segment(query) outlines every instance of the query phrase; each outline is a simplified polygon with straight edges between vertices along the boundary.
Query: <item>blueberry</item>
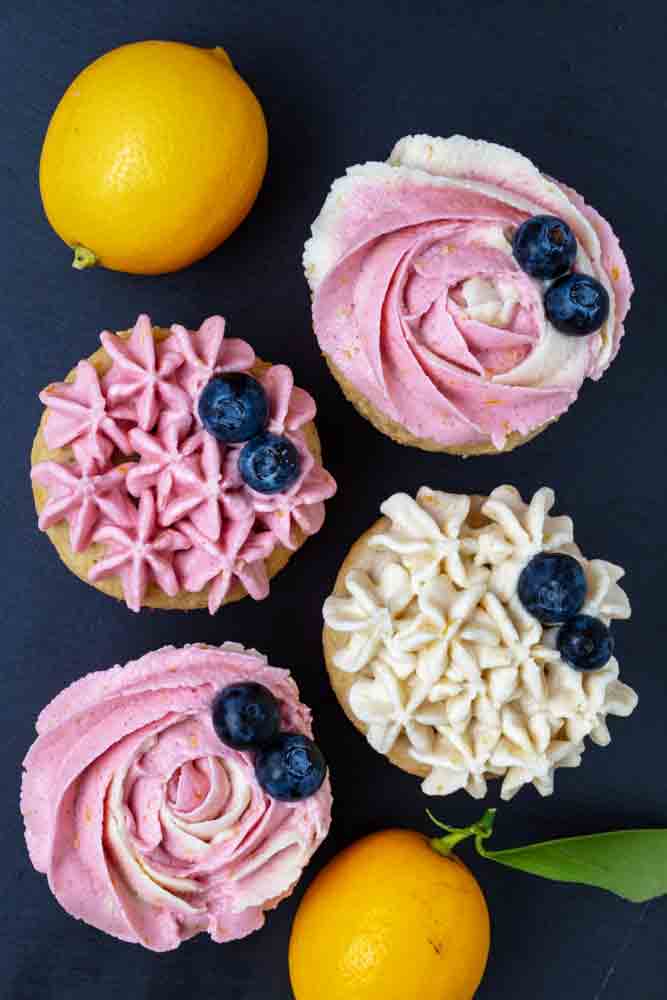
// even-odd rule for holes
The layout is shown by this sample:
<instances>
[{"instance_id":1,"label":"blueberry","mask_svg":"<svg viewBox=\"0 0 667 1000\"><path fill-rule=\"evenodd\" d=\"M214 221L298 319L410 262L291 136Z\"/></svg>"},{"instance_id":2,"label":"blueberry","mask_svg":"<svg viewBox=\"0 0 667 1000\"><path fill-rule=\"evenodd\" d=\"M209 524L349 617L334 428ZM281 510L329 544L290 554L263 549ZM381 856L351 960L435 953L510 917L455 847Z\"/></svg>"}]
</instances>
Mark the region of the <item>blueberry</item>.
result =
<instances>
[{"instance_id":1,"label":"blueberry","mask_svg":"<svg viewBox=\"0 0 667 1000\"><path fill-rule=\"evenodd\" d=\"M288 802L304 799L314 794L323 783L327 769L325 760L319 748L307 736L291 733L281 733L273 743L259 752L255 760L255 770L257 779L260 785L268 795L275 799Z\"/></svg>"},{"instance_id":2,"label":"blueberry","mask_svg":"<svg viewBox=\"0 0 667 1000\"><path fill-rule=\"evenodd\" d=\"M285 491L298 480L301 469L301 460L298 450L288 438L266 432L255 437L244 446L239 457L239 471L244 482L255 491L265 494L273 494Z\"/></svg>"},{"instance_id":3,"label":"blueberry","mask_svg":"<svg viewBox=\"0 0 667 1000\"><path fill-rule=\"evenodd\" d=\"M585 614L578 614L562 625L558 633L557 644L562 659L575 668L583 671L599 669L606 664L612 655L614 647L614 640L608 627L598 619Z\"/></svg>"},{"instance_id":4,"label":"blueberry","mask_svg":"<svg viewBox=\"0 0 667 1000\"><path fill-rule=\"evenodd\" d=\"M562 333L573 336L586 336L598 330L605 322L609 313L609 297L605 288L595 279L587 275L576 273L561 277L550 286L544 297L544 306L547 317L553 326Z\"/></svg>"},{"instance_id":5,"label":"blueberry","mask_svg":"<svg viewBox=\"0 0 667 1000\"><path fill-rule=\"evenodd\" d=\"M548 215L539 215L526 220L515 232L512 243L513 255L522 270L537 279L553 279L568 272L572 267L576 258L577 248L576 238L567 224L559 218Z\"/></svg>"},{"instance_id":6,"label":"blueberry","mask_svg":"<svg viewBox=\"0 0 667 1000\"><path fill-rule=\"evenodd\" d=\"M268 422L269 414L266 394L260 383L250 375L240 372L213 376L204 388L199 398L198 411L200 419L205 429L219 440L226 443L238 443L246 441L263 431Z\"/></svg>"},{"instance_id":7,"label":"blueberry","mask_svg":"<svg viewBox=\"0 0 667 1000\"><path fill-rule=\"evenodd\" d=\"M542 552L534 556L520 574L518 585L518 597L527 611L544 624L556 624L566 621L578 613L584 603L587 587L586 580L582 567L576 559L566 554Z\"/></svg>"},{"instance_id":8,"label":"blueberry","mask_svg":"<svg viewBox=\"0 0 667 1000\"><path fill-rule=\"evenodd\" d=\"M256 750L271 743L279 733L280 721L280 710L279 703L269 689L259 683L251 682L231 684L220 691L215 697L212 707L212 719L214 728L221 742L238 750Z\"/></svg>"}]
</instances>

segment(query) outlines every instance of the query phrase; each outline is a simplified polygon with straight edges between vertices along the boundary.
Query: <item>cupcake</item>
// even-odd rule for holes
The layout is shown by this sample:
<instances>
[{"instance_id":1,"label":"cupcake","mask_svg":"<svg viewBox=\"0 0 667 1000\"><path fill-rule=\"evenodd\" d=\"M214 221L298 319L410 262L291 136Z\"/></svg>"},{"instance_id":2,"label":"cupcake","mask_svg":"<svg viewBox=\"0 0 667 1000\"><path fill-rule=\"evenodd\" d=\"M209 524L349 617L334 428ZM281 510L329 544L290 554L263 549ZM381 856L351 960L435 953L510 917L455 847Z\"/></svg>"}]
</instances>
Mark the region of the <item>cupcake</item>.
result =
<instances>
[{"instance_id":1,"label":"cupcake","mask_svg":"<svg viewBox=\"0 0 667 1000\"><path fill-rule=\"evenodd\" d=\"M533 784L542 796L553 793L555 769L580 766L586 736L601 747L609 743L608 715L628 716L638 704L635 692L620 681L610 622L630 617L630 603L618 583L624 571L610 562L586 559L574 542L571 518L549 514L555 499L551 489L540 488L527 505L512 486L500 486L486 498L449 494L422 487L415 498L398 493L381 504L382 517L355 543L341 567L333 593L324 604L324 650L331 683L346 714L374 748L404 770L424 778L422 788L427 795L444 795L463 789L476 798L484 797L490 777L502 780L501 797L507 801L524 785Z\"/></svg>"},{"instance_id":2,"label":"cupcake","mask_svg":"<svg viewBox=\"0 0 667 1000\"><path fill-rule=\"evenodd\" d=\"M321 528L325 515L324 501L336 492L335 480L322 468L313 397L295 385L289 367L261 362L246 342L225 337L225 320L218 316L207 319L196 333L174 324L169 331L152 327L149 317L141 315L131 331L101 334L102 347L59 382L49 385L39 396L45 408L32 449L32 483L40 530L46 532L64 563L80 578L139 612L141 606L186 610L205 607L213 614L220 606L248 595L259 601L268 595L269 583L306 539Z\"/></svg>"},{"instance_id":3,"label":"cupcake","mask_svg":"<svg viewBox=\"0 0 667 1000\"><path fill-rule=\"evenodd\" d=\"M204 646L166 647L125 665L90 674L67 687L41 712L37 724L38 735L25 760L21 799L28 850L35 869L47 875L52 893L69 914L115 937L157 951L171 950L202 931L219 943L244 937L263 926L266 912L290 895L306 864L328 832L332 797L323 758L311 740L311 713L300 701L297 687L287 671L269 666L265 657L231 642L218 648Z\"/></svg>"},{"instance_id":4,"label":"cupcake","mask_svg":"<svg viewBox=\"0 0 667 1000\"><path fill-rule=\"evenodd\" d=\"M312 293L314 330L325 358L348 400L378 429L401 444L466 456L507 451L529 440L564 413L575 400L585 378L600 379L618 351L633 286L624 256L610 225L573 190L541 173L527 158L502 146L455 136L446 139L420 135L400 139L387 162L356 165L334 183L305 247L304 267Z\"/></svg>"}]
</instances>

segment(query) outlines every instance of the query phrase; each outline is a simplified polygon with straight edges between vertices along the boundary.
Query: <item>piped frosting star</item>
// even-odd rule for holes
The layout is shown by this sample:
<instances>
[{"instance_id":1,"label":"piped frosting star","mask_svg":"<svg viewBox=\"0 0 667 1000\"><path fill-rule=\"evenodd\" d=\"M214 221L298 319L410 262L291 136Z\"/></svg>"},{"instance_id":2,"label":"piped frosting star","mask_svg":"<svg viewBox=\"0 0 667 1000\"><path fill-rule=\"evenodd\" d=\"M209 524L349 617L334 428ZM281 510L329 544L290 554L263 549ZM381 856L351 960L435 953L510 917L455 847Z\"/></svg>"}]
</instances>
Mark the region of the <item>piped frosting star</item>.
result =
<instances>
[{"instance_id":1,"label":"piped frosting star","mask_svg":"<svg viewBox=\"0 0 667 1000\"><path fill-rule=\"evenodd\" d=\"M237 338L225 338L225 320L220 316L214 316L205 320L197 332L190 332L183 326L175 323L171 327L172 334L164 343L165 350L181 355L183 363L178 372L178 379L193 401L197 399L202 389L213 375L229 372L245 371L251 368L255 362L255 353L247 343Z\"/></svg>"},{"instance_id":2,"label":"piped frosting star","mask_svg":"<svg viewBox=\"0 0 667 1000\"><path fill-rule=\"evenodd\" d=\"M154 339L151 322L148 316L140 315L128 340L118 335L106 331L101 334L101 342L112 360L112 366L105 380L108 401L115 413L127 419L135 418L140 428L147 431L155 425L163 406L175 413L189 412L190 400L186 393L177 385L172 377L182 362L181 355L158 345Z\"/></svg>"},{"instance_id":3,"label":"piped frosting star","mask_svg":"<svg viewBox=\"0 0 667 1000\"><path fill-rule=\"evenodd\" d=\"M173 475L174 485L169 501L160 509L160 520L163 525L171 525L187 516L198 531L214 543L219 539L225 520L242 521L253 516L252 505L243 489L237 469L237 455L229 450L224 456L225 448L209 435L204 434L201 448L193 461L181 464Z\"/></svg>"},{"instance_id":4,"label":"piped frosting star","mask_svg":"<svg viewBox=\"0 0 667 1000\"><path fill-rule=\"evenodd\" d=\"M253 532L254 516L243 520L227 522L219 540L214 542L198 531L193 524L183 523L183 531L193 547L178 558L179 569L186 591L197 592L209 585L209 612L215 613L227 595L235 579L241 582L251 596L258 601L268 596L269 582L264 562L274 549L276 541L271 532Z\"/></svg>"},{"instance_id":5,"label":"piped frosting star","mask_svg":"<svg viewBox=\"0 0 667 1000\"><path fill-rule=\"evenodd\" d=\"M49 490L49 497L40 515L39 528L44 531L65 518L70 524L70 543L73 551L81 553L90 543L94 529L101 517L122 527L128 527L132 524L134 509L123 490L126 473L126 467L117 467L102 473L85 473L76 463L68 464L46 461L34 466L31 473L32 479Z\"/></svg>"},{"instance_id":6,"label":"piped frosting star","mask_svg":"<svg viewBox=\"0 0 667 1000\"><path fill-rule=\"evenodd\" d=\"M422 489L417 501L406 494L396 494L383 503L380 509L392 522L393 528L391 532L378 534L372 541L373 546L379 549L387 549L401 556L406 566L410 567L418 583L423 584L437 574L440 564L444 561L449 577L460 586L465 586L467 580L466 571L461 556L460 528L469 513L470 501L468 497L458 496Z\"/></svg>"},{"instance_id":7,"label":"piped frosting star","mask_svg":"<svg viewBox=\"0 0 667 1000\"><path fill-rule=\"evenodd\" d=\"M183 533L172 529L158 530L155 500L152 491L146 490L141 496L131 526L125 527L109 523L101 525L93 534L93 542L105 544L107 555L93 566L89 573L91 583L112 576L120 576L126 602L129 608L137 613L140 609L149 584L153 579L168 596L175 596L181 588L170 558L171 554L189 547L190 541Z\"/></svg>"},{"instance_id":8,"label":"piped frosting star","mask_svg":"<svg viewBox=\"0 0 667 1000\"><path fill-rule=\"evenodd\" d=\"M168 419L159 421L158 430L150 434L139 428L135 428L128 433L131 443L141 460L129 470L127 482L128 491L137 498L148 488L155 487L158 511L162 511L169 502L176 484L183 479L187 469L194 464L193 456L203 446L204 434L200 431L190 435L184 434L181 422Z\"/></svg>"},{"instance_id":9,"label":"piped frosting star","mask_svg":"<svg viewBox=\"0 0 667 1000\"><path fill-rule=\"evenodd\" d=\"M131 448L127 435L117 417L109 412L96 369L89 361L78 362L73 382L52 383L39 394L40 400L48 410L44 433L45 440L50 449L57 449L70 445L78 446L77 457L83 465L89 466L92 461L102 465L109 461L114 445L124 454L130 454Z\"/></svg>"}]
</instances>

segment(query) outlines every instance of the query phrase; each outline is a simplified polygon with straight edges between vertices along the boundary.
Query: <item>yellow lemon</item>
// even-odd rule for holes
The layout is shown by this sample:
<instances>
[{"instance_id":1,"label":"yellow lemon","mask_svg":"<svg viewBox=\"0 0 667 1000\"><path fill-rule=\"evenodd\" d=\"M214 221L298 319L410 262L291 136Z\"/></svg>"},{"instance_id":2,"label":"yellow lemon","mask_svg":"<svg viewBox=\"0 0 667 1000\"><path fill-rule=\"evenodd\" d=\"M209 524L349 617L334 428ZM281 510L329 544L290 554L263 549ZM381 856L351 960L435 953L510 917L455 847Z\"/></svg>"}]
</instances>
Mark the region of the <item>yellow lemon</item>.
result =
<instances>
[{"instance_id":1,"label":"yellow lemon","mask_svg":"<svg viewBox=\"0 0 667 1000\"><path fill-rule=\"evenodd\" d=\"M72 83L55 110L45 138L40 165L40 188L46 216L59 236L76 251L75 266L83 267L96 261L110 269L143 274L156 274L179 270L209 253L230 235L250 211L265 175L268 145L266 125L260 104L221 48L208 50L173 42L149 41L126 45L104 55L84 69Z\"/></svg>"},{"instance_id":2,"label":"yellow lemon","mask_svg":"<svg viewBox=\"0 0 667 1000\"><path fill-rule=\"evenodd\" d=\"M297 1000L471 1000L481 980L488 956L490 935L488 910L482 893L470 871L453 855L445 858L435 852L425 837L410 831L388 830L364 838L339 854L315 879L304 896L294 921L289 950L290 979Z\"/></svg>"}]
</instances>

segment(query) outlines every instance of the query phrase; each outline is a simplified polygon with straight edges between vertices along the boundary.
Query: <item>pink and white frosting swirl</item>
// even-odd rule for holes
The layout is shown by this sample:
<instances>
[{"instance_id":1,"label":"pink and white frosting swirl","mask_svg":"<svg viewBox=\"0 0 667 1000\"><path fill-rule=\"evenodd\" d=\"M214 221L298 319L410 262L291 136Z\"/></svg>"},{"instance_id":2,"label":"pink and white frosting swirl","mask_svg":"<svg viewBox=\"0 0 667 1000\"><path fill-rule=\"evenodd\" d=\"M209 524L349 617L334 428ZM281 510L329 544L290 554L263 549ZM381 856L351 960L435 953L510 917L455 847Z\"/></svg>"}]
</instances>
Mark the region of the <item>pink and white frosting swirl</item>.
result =
<instances>
[{"instance_id":1,"label":"pink and white frosting swirl","mask_svg":"<svg viewBox=\"0 0 667 1000\"><path fill-rule=\"evenodd\" d=\"M283 729L312 736L310 711L299 701L298 689L287 671L269 667L265 657L232 643L219 648L191 646L180 649L165 647L124 666L90 674L67 687L42 711L37 723L38 737L26 757L21 799L28 848L34 868L47 875L52 892L68 913L116 937L158 951L174 950L183 941L205 930L219 943L243 937L264 925L264 913L289 895L311 857L328 832L332 799L328 777L313 797L289 804L270 799L256 781L251 755L235 751L219 742L212 725L210 707L216 692L231 683L252 679L268 687L281 703Z\"/></svg>"},{"instance_id":2,"label":"pink and white frosting swirl","mask_svg":"<svg viewBox=\"0 0 667 1000\"><path fill-rule=\"evenodd\" d=\"M39 395L48 412L43 434L49 449L72 447L72 462L45 461L33 466L32 479L48 489L48 498L38 524L42 531L65 519L69 525L72 551L81 552L93 542L105 544L105 555L89 572L91 582L119 575L128 607L138 612L151 582L172 597L182 590L197 592L208 585L209 610L215 613L236 580L257 600L270 592L265 562L278 543L291 551L299 545L299 534L317 533L325 519L324 501L335 493L336 483L310 453L303 430L317 412L311 395L296 387L289 367L276 364L259 377L270 403L270 431L288 436L303 457L300 477L286 492L268 497L246 487L238 473L238 458L242 445L225 447L203 430L196 411L200 391L214 374L250 370L255 363L254 350L242 340L225 338L225 320L217 315L206 320L196 333L175 324L166 340L155 340L149 316L141 315L128 339L105 331L100 338L113 363L102 378L88 360L79 362L73 383L53 383Z\"/></svg>"},{"instance_id":3,"label":"pink and white frosting swirl","mask_svg":"<svg viewBox=\"0 0 667 1000\"><path fill-rule=\"evenodd\" d=\"M624 256L610 225L573 190L543 175L527 158L505 147L457 136L446 139L423 136L408 136L397 143L388 162L355 166L334 183L305 247L304 266L313 294L314 328L322 349L349 382L381 412L417 436L447 447L489 444L501 449L510 433L528 434L563 413L574 401L585 377L599 379L618 351L633 286ZM511 237L516 226L536 214L552 214L566 221L579 241L575 270L596 277L610 293L609 319L597 333L584 338L564 336L547 321L543 306L544 284L521 271L512 256Z\"/></svg>"}]
</instances>

